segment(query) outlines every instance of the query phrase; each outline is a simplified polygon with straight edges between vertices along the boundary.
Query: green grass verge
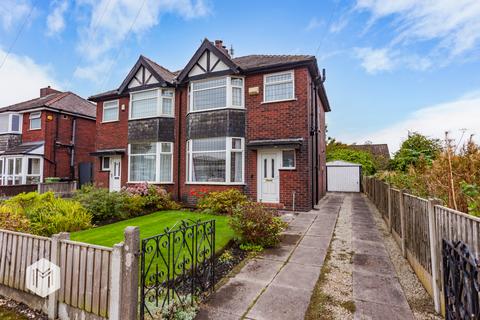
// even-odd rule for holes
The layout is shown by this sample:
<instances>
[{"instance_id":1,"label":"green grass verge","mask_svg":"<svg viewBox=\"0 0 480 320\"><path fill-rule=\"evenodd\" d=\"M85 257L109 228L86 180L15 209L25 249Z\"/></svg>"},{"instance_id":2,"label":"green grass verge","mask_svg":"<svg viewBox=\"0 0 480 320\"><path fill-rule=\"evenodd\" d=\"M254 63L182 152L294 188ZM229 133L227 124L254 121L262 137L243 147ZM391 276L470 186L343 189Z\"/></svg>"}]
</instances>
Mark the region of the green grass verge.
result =
<instances>
[{"instance_id":1,"label":"green grass verge","mask_svg":"<svg viewBox=\"0 0 480 320\"><path fill-rule=\"evenodd\" d=\"M184 211L173 210L171 211L160 211L147 215L126 220L82 231L72 233L70 236L71 240L83 242L110 247L124 240L124 229L128 226L138 226L140 230L140 239L145 238L159 234L164 233L165 228L174 226L178 221L186 219L190 219L195 221L199 219L203 221L214 219L216 220L216 236L215 247L217 252L228 244L234 237L234 233L228 224L229 217L223 216L213 215Z\"/></svg>"}]
</instances>

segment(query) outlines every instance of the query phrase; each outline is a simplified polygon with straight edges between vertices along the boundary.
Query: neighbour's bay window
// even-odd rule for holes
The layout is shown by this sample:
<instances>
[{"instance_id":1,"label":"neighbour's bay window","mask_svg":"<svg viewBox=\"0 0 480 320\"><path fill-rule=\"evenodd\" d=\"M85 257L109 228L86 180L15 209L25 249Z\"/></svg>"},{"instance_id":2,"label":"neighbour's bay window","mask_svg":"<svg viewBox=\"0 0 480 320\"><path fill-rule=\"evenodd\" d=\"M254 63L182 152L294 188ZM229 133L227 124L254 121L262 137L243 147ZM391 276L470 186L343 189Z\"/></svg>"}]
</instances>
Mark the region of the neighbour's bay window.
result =
<instances>
[{"instance_id":1,"label":"neighbour's bay window","mask_svg":"<svg viewBox=\"0 0 480 320\"><path fill-rule=\"evenodd\" d=\"M41 157L23 156L7 156L0 158L0 184L3 185L35 184L42 181L42 172L43 160Z\"/></svg>"},{"instance_id":2,"label":"neighbour's bay window","mask_svg":"<svg viewBox=\"0 0 480 320\"><path fill-rule=\"evenodd\" d=\"M28 158L27 161L27 166L26 183L29 184L33 184L38 183L40 182L41 174L41 167L40 169L41 164L41 160L38 158Z\"/></svg>"},{"instance_id":3,"label":"neighbour's bay window","mask_svg":"<svg viewBox=\"0 0 480 320\"><path fill-rule=\"evenodd\" d=\"M187 166L188 178L188 182L195 183L211 183L230 184L243 183L244 163L244 138L219 137L211 138L195 139L187 141L187 153L188 161Z\"/></svg>"},{"instance_id":4,"label":"neighbour's bay window","mask_svg":"<svg viewBox=\"0 0 480 320\"><path fill-rule=\"evenodd\" d=\"M153 117L159 117L163 116L170 117L174 116L174 89L152 89L154 90L149 90L131 93L130 102L130 119L137 119Z\"/></svg>"},{"instance_id":5,"label":"neighbour's bay window","mask_svg":"<svg viewBox=\"0 0 480 320\"><path fill-rule=\"evenodd\" d=\"M244 79L239 77L232 77L228 76L226 77L196 81L192 82L190 86L190 111L200 111L227 108L244 108Z\"/></svg>"},{"instance_id":6,"label":"neighbour's bay window","mask_svg":"<svg viewBox=\"0 0 480 320\"><path fill-rule=\"evenodd\" d=\"M0 134L7 133L21 133L21 119L19 114L5 113L1 114L0 115Z\"/></svg>"},{"instance_id":7,"label":"neighbour's bay window","mask_svg":"<svg viewBox=\"0 0 480 320\"><path fill-rule=\"evenodd\" d=\"M294 72L289 70L288 72L284 72L272 74L268 74L264 76L264 102L273 102L278 101L289 100L294 99Z\"/></svg>"},{"instance_id":8,"label":"neighbour's bay window","mask_svg":"<svg viewBox=\"0 0 480 320\"><path fill-rule=\"evenodd\" d=\"M150 143L137 143L129 145L129 182L140 182L163 183L172 183L172 175L173 147L173 143L167 142L152 142Z\"/></svg>"}]
</instances>

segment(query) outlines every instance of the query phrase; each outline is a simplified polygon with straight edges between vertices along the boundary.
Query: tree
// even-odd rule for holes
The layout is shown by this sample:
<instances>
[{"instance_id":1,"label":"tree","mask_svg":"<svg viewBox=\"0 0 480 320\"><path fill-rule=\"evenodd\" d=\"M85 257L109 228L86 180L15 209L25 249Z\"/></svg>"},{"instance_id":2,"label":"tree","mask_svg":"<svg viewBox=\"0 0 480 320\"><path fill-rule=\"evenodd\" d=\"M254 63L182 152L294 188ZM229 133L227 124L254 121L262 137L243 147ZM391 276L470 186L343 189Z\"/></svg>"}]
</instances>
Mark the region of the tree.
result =
<instances>
[{"instance_id":1,"label":"tree","mask_svg":"<svg viewBox=\"0 0 480 320\"><path fill-rule=\"evenodd\" d=\"M351 149L346 145L333 139L329 139L327 146L327 161L341 160L349 162L361 164L363 172L368 175L372 175L376 172L377 168L375 161L373 157L369 152Z\"/></svg>"},{"instance_id":2,"label":"tree","mask_svg":"<svg viewBox=\"0 0 480 320\"><path fill-rule=\"evenodd\" d=\"M440 153L442 149L441 143L439 139L432 139L417 132L408 133L408 138L403 141L401 147L394 155L391 165L393 169L404 172L411 166L415 167L426 166L430 166Z\"/></svg>"}]
</instances>

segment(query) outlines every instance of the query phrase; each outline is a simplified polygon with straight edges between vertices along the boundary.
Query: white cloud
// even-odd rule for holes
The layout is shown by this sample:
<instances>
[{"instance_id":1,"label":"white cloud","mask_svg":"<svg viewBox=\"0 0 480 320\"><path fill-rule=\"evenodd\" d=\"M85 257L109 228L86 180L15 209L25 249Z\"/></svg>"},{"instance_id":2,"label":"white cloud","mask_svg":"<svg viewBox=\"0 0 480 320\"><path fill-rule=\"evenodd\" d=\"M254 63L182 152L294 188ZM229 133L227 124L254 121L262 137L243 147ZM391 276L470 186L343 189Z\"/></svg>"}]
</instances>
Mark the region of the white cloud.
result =
<instances>
[{"instance_id":1,"label":"white cloud","mask_svg":"<svg viewBox=\"0 0 480 320\"><path fill-rule=\"evenodd\" d=\"M318 20L316 17L312 17L314 18L311 18L308 24L305 28L306 31L311 31L320 28L322 25L323 27L323 21Z\"/></svg>"},{"instance_id":2,"label":"white cloud","mask_svg":"<svg viewBox=\"0 0 480 320\"><path fill-rule=\"evenodd\" d=\"M47 17L47 35L51 36L59 33L63 31L65 27L65 20L64 15L67 9L69 4L67 0L66 0L55 3L55 7L51 13Z\"/></svg>"},{"instance_id":3,"label":"white cloud","mask_svg":"<svg viewBox=\"0 0 480 320\"><path fill-rule=\"evenodd\" d=\"M113 60L109 59L105 59L105 60L85 66L81 67L76 67L74 74L76 78L89 80L99 84L103 81L106 74L111 68L113 64Z\"/></svg>"},{"instance_id":4,"label":"white cloud","mask_svg":"<svg viewBox=\"0 0 480 320\"><path fill-rule=\"evenodd\" d=\"M432 53L443 55L438 59L452 58L458 55L472 53L480 44L480 1L476 0L397 0L393 1L375 0L357 0L356 9L362 11L369 11L372 15L372 23L379 19L389 16L395 17L393 26L397 34L392 41L392 45L399 44L407 45L423 41L437 41Z\"/></svg>"},{"instance_id":5,"label":"white cloud","mask_svg":"<svg viewBox=\"0 0 480 320\"><path fill-rule=\"evenodd\" d=\"M162 14L169 13L174 13L179 15L185 19L190 19L207 15L210 11L204 0L161 0L157 1L121 0L114 1L106 0L97 1L95 0L79 0L80 5L85 6L90 10L88 25L79 30L80 40L78 47L79 52L88 59L92 61L114 48L121 47L124 41L129 35L129 31L135 35L140 35L144 32L157 25Z\"/></svg>"},{"instance_id":6,"label":"white cloud","mask_svg":"<svg viewBox=\"0 0 480 320\"><path fill-rule=\"evenodd\" d=\"M391 52L386 48L376 49L367 47L365 48L355 48L355 55L361 60L361 64L364 69L369 73L373 74L377 73L381 71L388 71L393 69L395 65L394 59Z\"/></svg>"},{"instance_id":7,"label":"white cloud","mask_svg":"<svg viewBox=\"0 0 480 320\"><path fill-rule=\"evenodd\" d=\"M31 11L32 7L29 1L25 0L2 0L0 3L0 25L6 30L10 30L18 23L24 20Z\"/></svg>"},{"instance_id":8,"label":"white cloud","mask_svg":"<svg viewBox=\"0 0 480 320\"><path fill-rule=\"evenodd\" d=\"M11 53L3 66L0 70L0 86L2 94L0 94L0 106L5 106L25 100L34 98L39 96L39 88L50 85L55 88L61 89L57 82L51 74L51 69L47 66L40 65L27 56L19 56ZM6 52L0 49L0 62L4 59Z\"/></svg>"},{"instance_id":9,"label":"white cloud","mask_svg":"<svg viewBox=\"0 0 480 320\"><path fill-rule=\"evenodd\" d=\"M349 143L362 143L368 140L373 141L373 143L388 143L391 152L398 150L402 140L406 138L409 131L415 131L431 137L443 139L445 135L445 131L449 131L449 136L457 142L459 141L462 134L462 130L467 129L465 137L475 133L474 139L479 142L480 132L480 126L478 120L480 117L480 91L476 91L465 95L456 100L423 108L416 111L410 114L404 119L394 124L380 130L362 135L350 135L340 136L339 140Z\"/></svg>"}]
</instances>

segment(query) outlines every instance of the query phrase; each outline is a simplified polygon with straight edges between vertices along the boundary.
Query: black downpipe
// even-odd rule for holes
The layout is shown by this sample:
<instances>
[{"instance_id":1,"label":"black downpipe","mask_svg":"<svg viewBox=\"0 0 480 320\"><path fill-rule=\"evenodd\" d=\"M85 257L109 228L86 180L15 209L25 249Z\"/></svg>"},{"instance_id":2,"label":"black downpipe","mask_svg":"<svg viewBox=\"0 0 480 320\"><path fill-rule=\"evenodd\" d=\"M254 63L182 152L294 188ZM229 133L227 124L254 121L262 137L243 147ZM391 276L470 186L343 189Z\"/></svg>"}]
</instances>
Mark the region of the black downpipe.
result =
<instances>
[{"instance_id":1,"label":"black downpipe","mask_svg":"<svg viewBox=\"0 0 480 320\"><path fill-rule=\"evenodd\" d=\"M53 154L54 172L54 177L57 177L57 163L56 158L57 148L58 134L59 128L58 130L59 122L59 118L58 114L55 114L56 119L55 120L56 124L55 133L55 137L53 145L53 150L54 154Z\"/></svg>"},{"instance_id":2,"label":"black downpipe","mask_svg":"<svg viewBox=\"0 0 480 320\"><path fill-rule=\"evenodd\" d=\"M316 148L315 161L315 177L316 191L315 200L317 204L320 199L320 194L319 175L319 152L318 148L319 142L318 144L319 134L318 113L318 106L317 91L317 87L315 83L314 86L314 94L315 122L315 144Z\"/></svg>"},{"instance_id":3,"label":"black downpipe","mask_svg":"<svg viewBox=\"0 0 480 320\"><path fill-rule=\"evenodd\" d=\"M70 158L71 156L70 163L70 179L73 180L75 179L75 155L76 135L76 131L77 121L76 117L72 117L72 128L71 139Z\"/></svg>"},{"instance_id":4,"label":"black downpipe","mask_svg":"<svg viewBox=\"0 0 480 320\"><path fill-rule=\"evenodd\" d=\"M310 102L311 100L310 107L310 119L311 117L310 124L310 133L311 139L309 139L311 144L312 159L311 164L311 201L312 207L316 205L315 200L316 197L315 192L315 180L314 182L315 177L314 172L313 174L315 159L314 161L316 151L316 147L314 144L314 139L311 138L315 135L314 121L313 116L314 116L313 107L314 105L313 100L315 96L314 91L315 87L314 85L314 81L311 82L310 95L311 97Z\"/></svg>"}]
</instances>

